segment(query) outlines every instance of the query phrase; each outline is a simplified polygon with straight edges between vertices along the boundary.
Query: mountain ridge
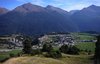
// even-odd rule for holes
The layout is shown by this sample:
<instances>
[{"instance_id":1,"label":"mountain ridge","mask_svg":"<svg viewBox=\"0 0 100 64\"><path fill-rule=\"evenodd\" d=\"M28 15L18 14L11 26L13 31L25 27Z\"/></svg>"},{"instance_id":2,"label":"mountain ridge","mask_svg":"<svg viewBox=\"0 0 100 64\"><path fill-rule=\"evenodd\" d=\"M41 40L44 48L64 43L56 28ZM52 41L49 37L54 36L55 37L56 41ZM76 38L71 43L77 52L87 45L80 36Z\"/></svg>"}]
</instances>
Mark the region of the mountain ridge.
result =
<instances>
[{"instance_id":1,"label":"mountain ridge","mask_svg":"<svg viewBox=\"0 0 100 64\"><path fill-rule=\"evenodd\" d=\"M98 6L92 5L86 8L83 8L83 9L75 13L71 16L72 20L76 22L75 23L79 26L80 31L95 31L100 32L99 27L100 29L99 23L100 25L99 19L100 21L100 7Z\"/></svg>"},{"instance_id":2,"label":"mountain ridge","mask_svg":"<svg viewBox=\"0 0 100 64\"><path fill-rule=\"evenodd\" d=\"M1 32L2 30L1 34L10 33L22 33L31 35L34 34L43 34L53 32L70 32L77 31L76 27L73 25L74 26L69 25L73 23L69 22L71 21L68 17L70 16L62 14L61 13L63 12L57 12L59 11L53 12L49 10L45 9L45 7L40 7L39 5L39 7L35 5L30 4L28 3L29 4L24 4L20 6L19 6L13 10L5 14L0 17L0 21L2 25L0 29L2 29ZM28 7L32 6L31 7L31 8ZM24 5L24 10L23 8ZM35 8L35 12L34 10ZM26 10L27 9L29 10ZM39 11L36 11L37 10Z\"/></svg>"},{"instance_id":3,"label":"mountain ridge","mask_svg":"<svg viewBox=\"0 0 100 64\"><path fill-rule=\"evenodd\" d=\"M99 29L100 28L99 23L100 23L99 21L100 19L99 14L99 10L95 10L96 12L91 11L92 9L88 9L93 7L93 9L94 11L94 7L96 7L96 6L92 6L85 8L81 10L76 11L72 14L69 14L71 13L57 7L52 6L50 5L46 7L42 7L37 5L34 5L30 3L26 3L26 4L21 5L10 11L5 14L1 15L0 18L0 32L1 30L0 34L18 33L29 34L31 35L36 34L43 34L53 32L77 32L82 31L80 32L85 31L83 32L88 31L95 31L100 32ZM99 9L99 5L98 7L96 9ZM93 26L91 25L96 24Z\"/></svg>"},{"instance_id":4,"label":"mountain ridge","mask_svg":"<svg viewBox=\"0 0 100 64\"><path fill-rule=\"evenodd\" d=\"M0 8L0 15L3 14L7 13L9 10L5 8L1 7Z\"/></svg>"},{"instance_id":5,"label":"mountain ridge","mask_svg":"<svg viewBox=\"0 0 100 64\"><path fill-rule=\"evenodd\" d=\"M44 11L44 8L40 6L31 4L32 3L27 3L22 5L21 5L15 8L13 11L26 12L37 12Z\"/></svg>"}]
</instances>

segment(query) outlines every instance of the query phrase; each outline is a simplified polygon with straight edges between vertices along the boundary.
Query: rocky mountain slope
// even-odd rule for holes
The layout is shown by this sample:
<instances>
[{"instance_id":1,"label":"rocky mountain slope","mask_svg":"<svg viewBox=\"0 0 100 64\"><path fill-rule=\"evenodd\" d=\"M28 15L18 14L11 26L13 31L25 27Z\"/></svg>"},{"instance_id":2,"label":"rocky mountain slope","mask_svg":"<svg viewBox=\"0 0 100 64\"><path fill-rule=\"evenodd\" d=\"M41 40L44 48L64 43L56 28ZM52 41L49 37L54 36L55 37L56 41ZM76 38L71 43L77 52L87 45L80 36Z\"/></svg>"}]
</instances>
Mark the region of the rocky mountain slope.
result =
<instances>
[{"instance_id":1,"label":"rocky mountain slope","mask_svg":"<svg viewBox=\"0 0 100 64\"><path fill-rule=\"evenodd\" d=\"M68 12L59 8L49 5L47 7L43 7L36 5L34 5L30 3L25 3L27 4L24 4L15 8L15 9L8 12L9 11L5 11L1 13L6 13L1 15L0 16L0 34L5 34L20 33L30 35L39 34L43 34L53 32L76 32L91 31L100 32L99 27L100 29L100 6L98 6L92 5L88 7L81 10ZM0 9L0 10L4 10L2 9Z\"/></svg>"},{"instance_id":2,"label":"rocky mountain slope","mask_svg":"<svg viewBox=\"0 0 100 64\"><path fill-rule=\"evenodd\" d=\"M68 14L69 13L61 9L57 9L55 7L51 7L56 9L57 10L52 9L48 7L45 8L40 6L34 5L30 3L26 3L28 4L24 4L20 6L19 6L13 10L1 16L0 17L0 25L1 23L0 28L1 34L13 33L17 33L30 34L40 34L54 32L70 32L77 31L77 27L73 24L69 18Z\"/></svg>"}]
</instances>

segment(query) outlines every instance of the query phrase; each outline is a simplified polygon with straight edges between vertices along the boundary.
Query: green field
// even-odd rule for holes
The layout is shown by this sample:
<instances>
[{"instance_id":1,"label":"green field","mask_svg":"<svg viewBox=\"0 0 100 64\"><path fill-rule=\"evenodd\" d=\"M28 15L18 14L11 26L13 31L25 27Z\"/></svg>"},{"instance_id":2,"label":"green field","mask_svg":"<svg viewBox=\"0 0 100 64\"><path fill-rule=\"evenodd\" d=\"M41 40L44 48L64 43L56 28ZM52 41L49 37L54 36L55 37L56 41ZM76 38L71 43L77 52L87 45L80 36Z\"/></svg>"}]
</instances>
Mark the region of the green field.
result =
<instances>
[{"instance_id":1,"label":"green field","mask_svg":"<svg viewBox=\"0 0 100 64\"><path fill-rule=\"evenodd\" d=\"M5 52L0 53L0 61L4 60L8 58L10 58L10 57L9 53L10 54L16 55L21 52L21 50L11 50L13 51Z\"/></svg>"},{"instance_id":2,"label":"green field","mask_svg":"<svg viewBox=\"0 0 100 64\"><path fill-rule=\"evenodd\" d=\"M78 40L95 40L96 38L96 37L88 33L72 33L72 35L76 38L78 38Z\"/></svg>"},{"instance_id":3,"label":"green field","mask_svg":"<svg viewBox=\"0 0 100 64\"><path fill-rule=\"evenodd\" d=\"M64 58L60 59L66 63L64 64L93 64L93 59L90 59L94 56L92 55L72 55L64 54L64 56L63 54Z\"/></svg>"},{"instance_id":4,"label":"green field","mask_svg":"<svg viewBox=\"0 0 100 64\"><path fill-rule=\"evenodd\" d=\"M78 39L83 40L94 40L96 38L94 36L86 35L79 35L77 36L81 38Z\"/></svg>"},{"instance_id":5,"label":"green field","mask_svg":"<svg viewBox=\"0 0 100 64\"><path fill-rule=\"evenodd\" d=\"M91 50L94 54L95 50L95 43L87 42L83 43L85 42L81 43L77 43L75 46L81 50L89 50L87 51Z\"/></svg>"},{"instance_id":6,"label":"green field","mask_svg":"<svg viewBox=\"0 0 100 64\"><path fill-rule=\"evenodd\" d=\"M8 54L3 54L5 53L1 54L0 52L0 62L10 57L9 56Z\"/></svg>"},{"instance_id":7,"label":"green field","mask_svg":"<svg viewBox=\"0 0 100 64\"><path fill-rule=\"evenodd\" d=\"M75 38L76 42L75 46L81 50L86 51L87 50L88 52L90 49L93 54L95 51L95 43L91 41L96 40L96 37L91 34L87 33L72 33L73 37Z\"/></svg>"}]
</instances>

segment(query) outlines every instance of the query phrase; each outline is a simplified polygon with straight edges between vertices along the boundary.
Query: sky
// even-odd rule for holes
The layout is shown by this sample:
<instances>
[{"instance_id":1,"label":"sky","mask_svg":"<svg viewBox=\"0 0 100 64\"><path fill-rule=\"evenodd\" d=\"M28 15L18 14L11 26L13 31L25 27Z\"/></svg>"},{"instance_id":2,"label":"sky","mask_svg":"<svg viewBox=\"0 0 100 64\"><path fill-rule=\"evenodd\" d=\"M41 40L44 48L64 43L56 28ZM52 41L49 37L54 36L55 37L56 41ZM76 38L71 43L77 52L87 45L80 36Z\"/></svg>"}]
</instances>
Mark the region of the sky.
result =
<instances>
[{"instance_id":1,"label":"sky","mask_svg":"<svg viewBox=\"0 0 100 64\"><path fill-rule=\"evenodd\" d=\"M95 5L100 6L100 0L0 0L0 7L3 7L11 10L15 8L20 5L27 3L29 3L29 2L33 4L38 5L45 7L48 5L52 5L53 6L58 7L67 11L74 10L80 10L84 8L85 7L87 7L91 5Z\"/></svg>"}]
</instances>

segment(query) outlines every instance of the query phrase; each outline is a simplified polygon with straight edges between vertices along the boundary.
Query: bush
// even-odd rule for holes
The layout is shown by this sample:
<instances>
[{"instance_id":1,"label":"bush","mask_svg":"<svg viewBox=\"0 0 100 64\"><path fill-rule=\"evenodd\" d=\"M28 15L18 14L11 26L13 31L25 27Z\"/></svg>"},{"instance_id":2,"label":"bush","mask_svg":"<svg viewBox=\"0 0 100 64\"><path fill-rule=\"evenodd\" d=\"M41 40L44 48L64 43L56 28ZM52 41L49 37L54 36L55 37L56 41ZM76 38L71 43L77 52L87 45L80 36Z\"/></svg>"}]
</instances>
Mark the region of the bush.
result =
<instances>
[{"instance_id":1,"label":"bush","mask_svg":"<svg viewBox=\"0 0 100 64\"><path fill-rule=\"evenodd\" d=\"M88 52L88 50L86 49L83 51Z\"/></svg>"},{"instance_id":2,"label":"bush","mask_svg":"<svg viewBox=\"0 0 100 64\"><path fill-rule=\"evenodd\" d=\"M73 46L69 46L64 44L64 45L61 46L60 49L61 52L67 54L79 54L79 50L80 51L77 47Z\"/></svg>"},{"instance_id":3,"label":"bush","mask_svg":"<svg viewBox=\"0 0 100 64\"><path fill-rule=\"evenodd\" d=\"M88 52L88 55L91 55L92 53L92 51L90 49Z\"/></svg>"},{"instance_id":4,"label":"bush","mask_svg":"<svg viewBox=\"0 0 100 64\"><path fill-rule=\"evenodd\" d=\"M50 52L53 48L51 44L49 43L47 43L43 45L42 51L45 52Z\"/></svg>"},{"instance_id":5,"label":"bush","mask_svg":"<svg viewBox=\"0 0 100 64\"><path fill-rule=\"evenodd\" d=\"M31 55L33 56L37 54L42 54L42 51L39 49L35 49L37 50L32 50Z\"/></svg>"},{"instance_id":6,"label":"bush","mask_svg":"<svg viewBox=\"0 0 100 64\"><path fill-rule=\"evenodd\" d=\"M61 58L62 56L60 50L54 50L54 49L50 43L47 43L43 45L43 49L41 50L44 52L48 52L44 55L47 57L57 58Z\"/></svg>"},{"instance_id":7,"label":"bush","mask_svg":"<svg viewBox=\"0 0 100 64\"><path fill-rule=\"evenodd\" d=\"M45 54L46 57L49 57L57 59L57 58L61 58L62 56L61 52L58 50L51 50L50 52Z\"/></svg>"},{"instance_id":8,"label":"bush","mask_svg":"<svg viewBox=\"0 0 100 64\"><path fill-rule=\"evenodd\" d=\"M73 46L69 47L69 48L67 53L70 54L79 54L79 49L77 47Z\"/></svg>"},{"instance_id":9,"label":"bush","mask_svg":"<svg viewBox=\"0 0 100 64\"><path fill-rule=\"evenodd\" d=\"M18 52L20 53L9 53L9 56L12 57L18 57L22 55L22 52Z\"/></svg>"},{"instance_id":10,"label":"bush","mask_svg":"<svg viewBox=\"0 0 100 64\"><path fill-rule=\"evenodd\" d=\"M67 54L68 50L68 45L63 45L60 47L60 51L63 53Z\"/></svg>"},{"instance_id":11,"label":"bush","mask_svg":"<svg viewBox=\"0 0 100 64\"><path fill-rule=\"evenodd\" d=\"M15 57L15 54L11 53L8 55L11 57Z\"/></svg>"}]
</instances>

